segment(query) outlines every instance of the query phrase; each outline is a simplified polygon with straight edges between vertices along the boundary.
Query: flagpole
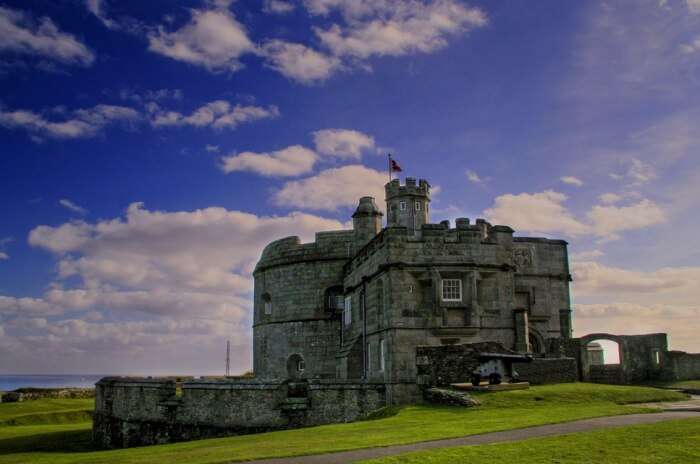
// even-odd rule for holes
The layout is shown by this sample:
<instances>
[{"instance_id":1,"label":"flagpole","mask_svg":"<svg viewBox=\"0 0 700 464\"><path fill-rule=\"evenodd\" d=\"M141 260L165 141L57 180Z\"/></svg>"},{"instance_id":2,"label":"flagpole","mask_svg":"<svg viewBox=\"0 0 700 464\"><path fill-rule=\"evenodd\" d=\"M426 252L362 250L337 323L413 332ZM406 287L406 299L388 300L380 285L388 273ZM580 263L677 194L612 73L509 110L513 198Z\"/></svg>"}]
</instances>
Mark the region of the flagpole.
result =
<instances>
[{"instance_id":1,"label":"flagpole","mask_svg":"<svg viewBox=\"0 0 700 464\"><path fill-rule=\"evenodd\" d=\"M391 155L392 154L388 153L388 164L389 178L389 182L391 182L392 178L392 170L391 159Z\"/></svg>"}]
</instances>

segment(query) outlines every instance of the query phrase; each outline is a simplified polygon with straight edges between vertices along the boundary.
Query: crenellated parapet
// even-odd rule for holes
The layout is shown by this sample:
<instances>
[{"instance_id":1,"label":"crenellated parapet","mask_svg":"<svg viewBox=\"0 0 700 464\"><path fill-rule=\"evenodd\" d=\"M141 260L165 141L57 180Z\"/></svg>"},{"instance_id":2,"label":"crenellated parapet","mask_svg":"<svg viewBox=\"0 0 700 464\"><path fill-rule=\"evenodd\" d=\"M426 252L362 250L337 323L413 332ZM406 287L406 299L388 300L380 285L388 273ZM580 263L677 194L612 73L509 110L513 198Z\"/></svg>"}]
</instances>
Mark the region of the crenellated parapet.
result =
<instances>
[{"instance_id":1,"label":"crenellated parapet","mask_svg":"<svg viewBox=\"0 0 700 464\"><path fill-rule=\"evenodd\" d=\"M352 230L317 232L314 242L302 243L298 236L292 236L271 242L264 249L260 259L256 266L254 273L273 267L313 261L323 261L343 259L349 259L353 249L355 236Z\"/></svg>"},{"instance_id":2,"label":"crenellated parapet","mask_svg":"<svg viewBox=\"0 0 700 464\"><path fill-rule=\"evenodd\" d=\"M417 183L415 178L407 177L403 186L399 179L395 179L385 185L385 191L387 200L397 196L407 196L409 195L425 197L429 198L430 194L430 185L426 179L419 179Z\"/></svg>"}]
</instances>

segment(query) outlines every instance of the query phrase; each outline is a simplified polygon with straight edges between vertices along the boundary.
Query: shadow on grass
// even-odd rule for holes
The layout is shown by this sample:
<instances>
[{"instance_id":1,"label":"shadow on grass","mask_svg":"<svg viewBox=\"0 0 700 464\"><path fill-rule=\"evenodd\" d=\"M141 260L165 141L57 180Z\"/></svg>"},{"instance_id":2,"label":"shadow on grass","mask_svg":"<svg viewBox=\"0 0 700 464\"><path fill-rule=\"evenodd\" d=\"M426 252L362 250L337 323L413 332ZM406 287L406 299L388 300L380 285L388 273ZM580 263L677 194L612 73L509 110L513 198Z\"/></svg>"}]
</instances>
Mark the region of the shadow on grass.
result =
<instances>
[{"instance_id":1,"label":"shadow on grass","mask_svg":"<svg viewBox=\"0 0 700 464\"><path fill-rule=\"evenodd\" d=\"M44 433L28 436L0 439L0 455L31 452L57 452L74 453L96 451L97 449L92 442L92 430L65 431Z\"/></svg>"}]
</instances>

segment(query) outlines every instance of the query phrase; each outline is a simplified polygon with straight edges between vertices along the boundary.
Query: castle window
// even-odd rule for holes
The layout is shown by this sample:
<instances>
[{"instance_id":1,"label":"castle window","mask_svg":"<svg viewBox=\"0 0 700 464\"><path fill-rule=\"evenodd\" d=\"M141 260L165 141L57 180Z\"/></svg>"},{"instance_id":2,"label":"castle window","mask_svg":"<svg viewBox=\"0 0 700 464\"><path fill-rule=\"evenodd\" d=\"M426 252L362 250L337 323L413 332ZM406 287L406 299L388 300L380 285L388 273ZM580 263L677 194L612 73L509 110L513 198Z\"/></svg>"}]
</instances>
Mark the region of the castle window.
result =
<instances>
[{"instance_id":1,"label":"castle window","mask_svg":"<svg viewBox=\"0 0 700 464\"><path fill-rule=\"evenodd\" d=\"M297 369L299 373L304 372L305 368L305 362L303 359L299 359L297 365Z\"/></svg>"},{"instance_id":2,"label":"castle window","mask_svg":"<svg viewBox=\"0 0 700 464\"><path fill-rule=\"evenodd\" d=\"M263 306L264 308L264 314L267 315L271 315L272 313L272 306L271 297L269 293L266 293L262 295Z\"/></svg>"},{"instance_id":3,"label":"castle window","mask_svg":"<svg viewBox=\"0 0 700 464\"><path fill-rule=\"evenodd\" d=\"M380 372L385 370L385 344L384 339L380 339L379 344L379 368Z\"/></svg>"},{"instance_id":4,"label":"castle window","mask_svg":"<svg viewBox=\"0 0 700 464\"><path fill-rule=\"evenodd\" d=\"M415 204L415 209L416 211L420 211L421 209L421 205L420 201L416 201Z\"/></svg>"},{"instance_id":5,"label":"castle window","mask_svg":"<svg viewBox=\"0 0 700 464\"><path fill-rule=\"evenodd\" d=\"M406 201L400 201L399 206L399 207L401 211L405 211L406 209Z\"/></svg>"},{"instance_id":6,"label":"castle window","mask_svg":"<svg viewBox=\"0 0 700 464\"><path fill-rule=\"evenodd\" d=\"M460 279L442 279L442 300L455 302L456 301L462 301L462 283Z\"/></svg>"},{"instance_id":7,"label":"castle window","mask_svg":"<svg viewBox=\"0 0 700 464\"><path fill-rule=\"evenodd\" d=\"M655 366L656 364L656 366L660 365L660 350L658 349L653 349L652 352L652 360Z\"/></svg>"},{"instance_id":8,"label":"castle window","mask_svg":"<svg viewBox=\"0 0 700 464\"><path fill-rule=\"evenodd\" d=\"M346 296L344 302L343 318L345 327L350 325L352 321L351 302L351 296Z\"/></svg>"}]
</instances>

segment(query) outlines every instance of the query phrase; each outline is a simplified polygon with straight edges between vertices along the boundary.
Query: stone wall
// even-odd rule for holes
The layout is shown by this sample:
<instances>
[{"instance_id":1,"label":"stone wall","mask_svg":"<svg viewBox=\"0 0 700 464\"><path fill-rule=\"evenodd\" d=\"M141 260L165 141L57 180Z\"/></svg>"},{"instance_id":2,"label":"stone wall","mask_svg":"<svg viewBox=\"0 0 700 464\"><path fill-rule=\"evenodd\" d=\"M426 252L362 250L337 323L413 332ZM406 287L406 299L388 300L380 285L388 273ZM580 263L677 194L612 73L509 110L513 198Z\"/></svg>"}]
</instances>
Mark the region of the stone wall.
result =
<instances>
[{"instance_id":1,"label":"stone wall","mask_svg":"<svg viewBox=\"0 0 700 464\"><path fill-rule=\"evenodd\" d=\"M104 378L96 386L96 399L93 430L93 438L97 445L106 448L119 448L259 432L357 420L386 405L385 385L336 381L267 382L256 380L231 379L211 381L192 381L183 383L180 394L173 380L147 379Z\"/></svg>"},{"instance_id":2,"label":"stone wall","mask_svg":"<svg viewBox=\"0 0 700 464\"><path fill-rule=\"evenodd\" d=\"M575 358L534 358L531 363L519 363L514 366L522 381L527 381L534 385L560 383L576 382L578 378L577 364Z\"/></svg>"},{"instance_id":3,"label":"stone wall","mask_svg":"<svg viewBox=\"0 0 700 464\"><path fill-rule=\"evenodd\" d=\"M669 351L662 354L662 364L664 367L664 378L670 380L689 380L700 379L700 354L694 353L693 354L680 351Z\"/></svg>"},{"instance_id":4,"label":"stone wall","mask_svg":"<svg viewBox=\"0 0 700 464\"><path fill-rule=\"evenodd\" d=\"M482 343L436 346L422 346L416 347L416 360L418 375L418 383L425 387L435 387L448 386L453 383L461 383L470 382L471 374L479 365L478 357L481 352L500 353L513 353L496 342L484 342Z\"/></svg>"},{"instance_id":5,"label":"stone wall","mask_svg":"<svg viewBox=\"0 0 700 464\"><path fill-rule=\"evenodd\" d=\"M21 388L10 392L0 392L0 402L19 402L46 398L61 399L76 399L93 398L95 395L95 390L91 388Z\"/></svg>"}]
</instances>

